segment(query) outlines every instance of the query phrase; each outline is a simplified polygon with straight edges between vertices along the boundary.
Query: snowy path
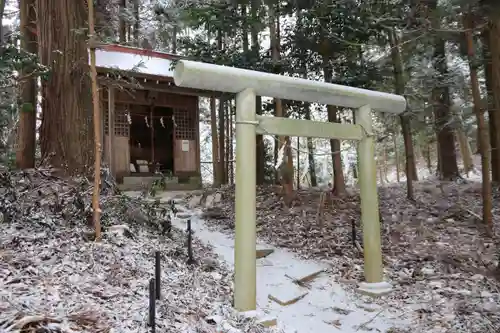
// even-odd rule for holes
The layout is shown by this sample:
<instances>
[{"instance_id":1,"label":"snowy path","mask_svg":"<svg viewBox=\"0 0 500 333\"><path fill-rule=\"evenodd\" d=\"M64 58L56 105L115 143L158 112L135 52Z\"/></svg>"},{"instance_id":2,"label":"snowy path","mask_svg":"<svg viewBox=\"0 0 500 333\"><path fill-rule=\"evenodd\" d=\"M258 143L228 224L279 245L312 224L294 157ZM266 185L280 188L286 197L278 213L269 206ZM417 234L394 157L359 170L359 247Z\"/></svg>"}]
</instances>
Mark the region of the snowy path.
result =
<instances>
[{"instance_id":1,"label":"snowy path","mask_svg":"<svg viewBox=\"0 0 500 333\"><path fill-rule=\"evenodd\" d=\"M263 243L258 243L257 248L273 248L274 252L267 257L257 260L257 312L266 313L268 317L277 319L278 327L286 333L321 333L387 332L390 328L408 326L408 322L403 321L403 309L385 308L370 302L370 297L361 295L344 290L341 285L335 282L335 278L325 271L308 283L308 287L299 287L289 276L294 277L303 276L319 270L329 268L326 264L302 259L283 249L274 248ZM182 215L191 214L192 228L196 237L206 244L210 244L215 252L227 263L230 268L234 268L234 241L232 236L208 228L204 221L199 218L201 210L190 210L180 203ZM305 296L292 305L282 306L268 298L270 294L286 296L307 291ZM172 226L185 230L187 219L175 218ZM167 201L170 196L166 193L161 195L161 201Z\"/></svg>"},{"instance_id":2,"label":"snowy path","mask_svg":"<svg viewBox=\"0 0 500 333\"><path fill-rule=\"evenodd\" d=\"M276 249L268 257L257 260L257 297L258 309L277 319L278 327L283 329L287 333L320 333L339 332L346 333L367 331L371 330L385 332L391 327L402 326L403 322L399 319L401 312L383 308L374 304L365 303L371 299L347 292L339 285L334 282L334 278L326 273L322 273L311 282L308 288L298 287L287 275L292 276L305 275L328 266L301 259L289 252L281 249ZM234 268L234 260L233 256L234 244L232 237L217 231L210 230L202 220L193 211L192 226L196 237L205 243L213 246L214 252L221 256L230 266ZM287 294L300 292L307 291L307 295L296 303L286 306L282 306L268 298L269 294ZM175 219L174 226L186 229L186 219ZM258 244L258 248L271 248L263 244ZM365 328L359 326L365 324Z\"/></svg>"}]
</instances>

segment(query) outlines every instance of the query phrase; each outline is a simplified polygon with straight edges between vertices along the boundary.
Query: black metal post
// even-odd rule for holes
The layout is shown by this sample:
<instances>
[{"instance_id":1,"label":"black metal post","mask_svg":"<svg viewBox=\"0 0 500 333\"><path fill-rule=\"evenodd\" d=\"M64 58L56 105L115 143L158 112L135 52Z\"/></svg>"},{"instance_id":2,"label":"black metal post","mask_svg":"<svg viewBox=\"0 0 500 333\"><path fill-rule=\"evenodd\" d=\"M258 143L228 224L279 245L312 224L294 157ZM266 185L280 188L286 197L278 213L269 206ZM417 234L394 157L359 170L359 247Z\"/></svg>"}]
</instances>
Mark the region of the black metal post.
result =
<instances>
[{"instance_id":1,"label":"black metal post","mask_svg":"<svg viewBox=\"0 0 500 333\"><path fill-rule=\"evenodd\" d=\"M178 209L176 207L174 199L171 199L170 202L170 208L174 216L175 218L178 211Z\"/></svg>"},{"instance_id":2,"label":"black metal post","mask_svg":"<svg viewBox=\"0 0 500 333\"><path fill-rule=\"evenodd\" d=\"M160 251L156 251L155 254L155 279L156 285L155 289L156 293L156 299L160 301L161 295L161 262Z\"/></svg>"},{"instance_id":3,"label":"black metal post","mask_svg":"<svg viewBox=\"0 0 500 333\"><path fill-rule=\"evenodd\" d=\"M188 219L187 222L187 243L188 251L188 259L187 264L190 265L194 263L195 262L193 257L192 244L192 234L191 223L191 219Z\"/></svg>"},{"instance_id":4,"label":"black metal post","mask_svg":"<svg viewBox=\"0 0 500 333\"><path fill-rule=\"evenodd\" d=\"M151 328L151 333L155 333L156 324L155 323L156 307L156 303L155 296L156 298L155 285L155 280L153 277L149 282L149 319L148 324Z\"/></svg>"}]
</instances>

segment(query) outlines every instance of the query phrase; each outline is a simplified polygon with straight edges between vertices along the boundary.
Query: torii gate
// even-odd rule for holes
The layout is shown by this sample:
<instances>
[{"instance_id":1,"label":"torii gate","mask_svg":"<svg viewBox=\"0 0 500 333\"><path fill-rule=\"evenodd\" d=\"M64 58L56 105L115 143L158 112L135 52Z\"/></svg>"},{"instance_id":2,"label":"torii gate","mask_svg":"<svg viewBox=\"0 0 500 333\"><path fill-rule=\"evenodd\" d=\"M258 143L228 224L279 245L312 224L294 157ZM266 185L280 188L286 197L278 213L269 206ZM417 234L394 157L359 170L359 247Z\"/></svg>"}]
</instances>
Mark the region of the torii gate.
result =
<instances>
[{"instance_id":1,"label":"torii gate","mask_svg":"<svg viewBox=\"0 0 500 333\"><path fill-rule=\"evenodd\" d=\"M369 295L378 295L390 292L392 286L383 280L379 211L376 177L376 169L371 111L375 110L396 114L402 113L406 107L405 97L397 95L327 83L211 64L182 60L176 64L174 71L174 81L177 86L198 89L202 89L236 94L236 189L235 254L234 306L237 310L247 311L256 309L256 148L256 134L264 134L284 136L311 137L330 139L358 140L360 194L361 198L361 220L363 228L365 281L360 284L358 290ZM356 124L344 124L261 116L256 114L255 96L263 96L346 107L356 109Z\"/></svg>"}]
</instances>

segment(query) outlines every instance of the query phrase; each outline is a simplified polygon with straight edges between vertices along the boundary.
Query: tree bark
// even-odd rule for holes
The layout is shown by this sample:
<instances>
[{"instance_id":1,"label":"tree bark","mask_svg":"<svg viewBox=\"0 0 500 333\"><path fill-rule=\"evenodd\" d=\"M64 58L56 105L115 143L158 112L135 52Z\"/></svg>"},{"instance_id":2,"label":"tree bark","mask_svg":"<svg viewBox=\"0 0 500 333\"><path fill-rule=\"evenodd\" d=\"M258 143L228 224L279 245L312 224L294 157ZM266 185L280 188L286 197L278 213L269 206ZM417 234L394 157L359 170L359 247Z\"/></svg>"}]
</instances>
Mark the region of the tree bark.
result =
<instances>
[{"instance_id":1,"label":"tree bark","mask_svg":"<svg viewBox=\"0 0 500 333\"><path fill-rule=\"evenodd\" d=\"M458 168L453 130L449 125L450 119L450 107L451 103L449 87L445 83L449 76L446 60L445 40L437 31L434 39L433 66L437 73L435 85L432 91L432 98L436 129L440 155L440 175L442 179L448 180L452 180L460 177ZM438 14L437 5L437 0L432 0L428 2L429 9L434 17L432 20L432 26L436 31L440 30L440 22L441 18Z\"/></svg>"},{"instance_id":2,"label":"tree bark","mask_svg":"<svg viewBox=\"0 0 500 333\"><path fill-rule=\"evenodd\" d=\"M400 181L400 168L399 153L397 141L397 135L395 132L393 135L393 140L395 157L396 175L396 179L399 184Z\"/></svg>"},{"instance_id":3,"label":"tree bark","mask_svg":"<svg viewBox=\"0 0 500 333\"><path fill-rule=\"evenodd\" d=\"M311 137L307 137L308 159L308 170L312 187L316 187L317 185L316 169L314 155L314 148L313 141ZM311 107L309 103L304 103L305 111L305 120L311 120L311 112L310 107Z\"/></svg>"},{"instance_id":4,"label":"tree bark","mask_svg":"<svg viewBox=\"0 0 500 333\"><path fill-rule=\"evenodd\" d=\"M257 185L262 185L265 181L265 163L266 155L264 143L262 135L256 135L256 181ZM256 25L252 24L250 28L251 40L252 45L251 49L252 53L252 57L256 59L259 57L260 46L259 41L259 33ZM261 0L251 0L251 12L250 14L253 22L257 22L258 18L258 12L260 8L261 4ZM260 116L262 113L262 101L261 96L256 96L256 113ZM242 43L245 45L245 42Z\"/></svg>"},{"instance_id":5,"label":"tree bark","mask_svg":"<svg viewBox=\"0 0 500 333\"><path fill-rule=\"evenodd\" d=\"M345 179L344 177L342 165L342 158L340 153L341 147L340 140L336 139L330 139L330 147L332 158L334 176L333 179L333 187L332 189L333 193L339 196L345 195L346 191ZM327 105L327 111L328 121L331 122L340 123L337 114L337 107L335 106Z\"/></svg>"},{"instance_id":6,"label":"tree bark","mask_svg":"<svg viewBox=\"0 0 500 333\"><path fill-rule=\"evenodd\" d=\"M137 48L138 47L140 46L140 4L139 0L134 0L134 25L133 32L134 42Z\"/></svg>"},{"instance_id":7,"label":"tree bark","mask_svg":"<svg viewBox=\"0 0 500 333\"><path fill-rule=\"evenodd\" d=\"M16 163L18 167L22 169L31 168L35 167L36 137L37 99L37 78L34 76L21 83L21 96L22 104L20 110L20 114L18 131L18 149L16 153ZM36 5L34 0L20 0L20 14L21 44L21 48L30 53L34 54L38 54L38 49L36 31ZM23 67L21 77L29 77L34 70L33 66L28 65Z\"/></svg>"},{"instance_id":8,"label":"tree bark","mask_svg":"<svg viewBox=\"0 0 500 333\"><path fill-rule=\"evenodd\" d=\"M229 183L230 173L230 146L232 145L232 141L230 135L230 127L231 101L230 99L226 101L225 110L225 158L226 182L224 183L228 184Z\"/></svg>"},{"instance_id":9,"label":"tree bark","mask_svg":"<svg viewBox=\"0 0 500 333\"><path fill-rule=\"evenodd\" d=\"M3 49L4 45L5 37L4 37L3 20L5 10L6 0L0 0L0 48L2 48ZM0 49L0 54L3 53L3 50L1 50Z\"/></svg>"},{"instance_id":10,"label":"tree bark","mask_svg":"<svg viewBox=\"0 0 500 333\"><path fill-rule=\"evenodd\" d=\"M291 151L290 137L279 137L278 142L279 140L278 151L284 147L284 151L283 162L279 169L280 170L279 175L281 184L283 187L285 198L285 203L288 207L292 202L294 193L293 180L294 169L293 164L293 159ZM279 25L279 17L277 7L277 3L272 2L268 4L269 12L269 24L271 48L272 60L275 67L273 71L277 74L281 73L279 62L280 62L280 42L278 29ZM274 97L275 111L275 117L285 117L282 100Z\"/></svg>"},{"instance_id":11,"label":"tree bark","mask_svg":"<svg viewBox=\"0 0 500 333\"><path fill-rule=\"evenodd\" d=\"M227 170L225 170L225 109L226 99L223 95L219 99L218 114L219 146L219 165L218 163L219 171L219 177L221 184L226 184L227 174ZM223 34L220 28L217 32L217 48L220 52L224 47L223 42Z\"/></svg>"},{"instance_id":12,"label":"tree bark","mask_svg":"<svg viewBox=\"0 0 500 333\"><path fill-rule=\"evenodd\" d=\"M500 130L500 42L500 16L492 17L487 29L483 34L483 38L484 66L486 82L488 107L489 128L490 138L490 144L492 152L491 157L492 180L495 182L500 182L500 135L498 131Z\"/></svg>"},{"instance_id":13,"label":"tree bark","mask_svg":"<svg viewBox=\"0 0 500 333\"><path fill-rule=\"evenodd\" d=\"M467 175L474 169L474 165L473 163L471 147L470 146L469 141L462 126L462 124L460 124L456 131L456 135L459 143L460 151L462 158L464 166L464 171Z\"/></svg>"},{"instance_id":14,"label":"tree bark","mask_svg":"<svg viewBox=\"0 0 500 333\"><path fill-rule=\"evenodd\" d=\"M382 144L382 167L384 178L387 183L389 183L388 176L387 157L387 152L385 144Z\"/></svg>"},{"instance_id":15,"label":"tree bark","mask_svg":"<svg viewBox=\"0 0 500 333\"><path fill-rule=\"evenodd\" d=\"M46 81L42 81L42 122L40 130L40 142L43 160L56 167L61 168L68 174L88 173L92 168L94 160L94 134L93 127L90 82L88 74L89 61L86 35L79 32L86 28L87 14L86 2L82 0L68 1L63 2L56 0L37 0L38 26L38 37L41 63L51 68L51 75Z\"/></svg>"},{"instance_id":16,"label":"tree bark","mask_svg":"<svg viewBox=\"0 0 500 333\"><path fill-rule=\"evenodd\" d=\"M216 104L216 100L213 96L210 100L211 120L211 125L212 151L213 173L213 187L220 187L221 183L219 169L219 155L218 140L217 125Z\"/></svg>"},{"instance_id":17,"label":"tree bark","mask_svg":"<svg viewBox=\"0 0 500 333\"><path fill-rule=\"evenodd\" d=\"M127 8L127 0L120 0L119 15L119 40L120 44L126 44L127 42L127 22L125 19L125 12Z\"/></svg>"},{"instance_id":18,"label":"tree bark","mask_svg":"<svg viewBox=\"0 0 500 333\"><path fill-rule=\"evenodd\" d=\"M474 27L471 14L468 14L465 19L464 26L466 30L465 34L466 38L471 81L472 94L474 102L474 111L476 115L480 140L479 143L479 150L481 155L482 177L482 190L483 208L482 212L483 224L484 222L491 232L493 228L492 205L492 191L489 166L490 168L490 162L489 158L490 154L490 149L488 139L488 131L481 106L481 98L478 77L478 63L475 57L475 49L472 31L471 31Z\"/></svg>"},{"instance_id":19,"label":"tree bark","mask_svg":"<svg viewBox=\"0 0 500 333\"><path fill-rule=\"evenodd\" d=\"M219 165L218 163L219 171L219 177L221 184L226 184L227 176L227 171L225 168L225 113L225 109L226 99L222 97L219 100L218 116L219 144Z\"/></svg>"},{"instance_id":20,"label":"tree bark","mask_svg":"<svg viewBox=\"0 0 500 333\"><path fill-rule=\"evenodd\" d=\"M110 10L108 6L109 4L109 0L97 0L95 8L96 24L96 31L98 36L105 41L110 39L114 39L115 32L114 31L112 22L113 22L112 16Z\"/></svg>"},{"instance_id":21,"label":"tree bark","mask_svg":"<svg viewBox=\"0 0 500 333\"><path fill-rule=\"evenodd\" d=\"M308 153L308 171L310 179L310 184L313 188L317 186L316 168L315 164L314 149L313 139L310 136L306 138ZM306 79L308 78L307 61L307 50L302 48L300 56L300 69L302 78ZM305 101L303 104L305 112L305 120L311 120L311 104ZM302 29L303 21L302 11L299 8L297 15L297 26L299 26L299 29Z\"/></svg>"},{"instance_id":22,"label":"tree bark","mask_svg":"<svg viewBox=\"0 0 500 333\"><path fill-rule=\"evenodd\" d=\"M249 36L249 30L247 18L248 17L247 6L246 4L242 4L241 7L241 14L244 19L242 26L242 36L243 52L248 55L249 50L250 48L248 34Z\"/></svg>"},{"instance_id":23,"label":"tree bark","mask_svg":"<svg viewBox=\"0 0 500 333\"><path fill-rule=\"evenodd\" d=\"M334 194L341 196L346 193L346 189L345 182L342 165L342 161L340 151L341 146L340 144L340 140L336 139L331 139L330 142L334 175L333 183L333 190ZM333 76L333 71L327 57L323 56L323 66L324 78L325 82L332 82ZM336 106L327 105L327 113L328 121L331 122L340 123L337 115L337 111L338 111Z\"/></svg>"},{"instance_id":24,"label":"tree bark","mask_svg":"<svg viewBox=\"0 0 500 333\"><path fill-rule=\"evenodd\" d=\"M230 103L228 118L229 118L228 122L229 126L228 132L229 142L228 147L229 145L228 152L229 159L228 168L228 172L229 182L231 185L233 184L235 179L234 176L234 153L233 140L234 136L233 119L233 105L232 101L236 102L235 101L234 98Z\"/></svg>"},{"instance_id":25,"label":"tree bark","mask_svg":"<svg viewBox=\"0 0 500 333\"><path fill-rule=\"evenodd\" d=\"M405 167L407 186L407 198L412 200L414 198L413 181L417 181L418 177L415 160L412 133L410 120L408 114L402 114L400 117L402 132L404 143L406 160ZM394 30L393 29L389 31L388 30L389 42L391 49L391 56L393 64L395 84L395 94L404 95L405 93L404 70L398 40Z\"/></svg>"}]
</instances>

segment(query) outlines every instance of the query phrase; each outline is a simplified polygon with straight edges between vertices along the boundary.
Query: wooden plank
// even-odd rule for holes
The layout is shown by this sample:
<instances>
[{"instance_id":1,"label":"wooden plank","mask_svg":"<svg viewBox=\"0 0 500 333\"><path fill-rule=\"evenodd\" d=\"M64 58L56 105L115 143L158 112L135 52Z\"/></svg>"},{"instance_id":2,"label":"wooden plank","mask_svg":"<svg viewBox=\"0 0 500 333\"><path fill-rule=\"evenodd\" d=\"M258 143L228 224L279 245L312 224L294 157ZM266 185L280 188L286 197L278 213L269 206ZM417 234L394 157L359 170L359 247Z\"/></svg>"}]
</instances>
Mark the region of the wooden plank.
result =
<instances>
[{"instance_id":1,"label":"wooden plank","mask_svg":"<svg viewBox=\"0 0 500 333\"><path fill-rule=\"evenodd\" d=\"M174 94L165 92L157 95L154 99L154 105L157 107L165 107L183 110L190 110L190 112L195 112L198 104L198 97L190 95ZM130 104L147 106L151 105L151 94L146 90L137 90L133 91L129 90L119 90L115 89L115 104ZM104 100L108 100L107 96L104 96ZM149 116L149 107L146 112Z\"/></svg>"},{"instance_id":2,"label":"wooden plank","mask_svg":"<svg viewBox=\"0 0 500 333\"><path fill-rule=\"evenodd\" d=\"M196 158L196 147L197 145L196 140L190 140L174 139L174 168L176 176L180 172L193 172L198 173L197 169L198 170ZM188 152L182 150L182 141L188 141Z\"/></svg>"},{"instance_id":3,"label":"wooden plank","mask_svg":"<svg viewBox=\"0 0 500 333\"><path fill-rule=\"evenodd\" d=\"M113 156L113 161L114 167L116 174L122 176L130 174L130 151L129 138L122 136L114 136L114 148L115 150Z\"/></svg>"},{"instance_id":4,"label":"wooden plank","mask_svg":"<svg viewBox=\"0 0 500 333\"><path fill-rule=\"evenodd\" d=\"M261 116L257 115L257 119L260 123L257 127L257 134L270 135L304 137L310 137L330 139L353 140L360 140L365 136L360 125L346 124L301 120L278 117Z\"/></svg>"}]
</instances>

